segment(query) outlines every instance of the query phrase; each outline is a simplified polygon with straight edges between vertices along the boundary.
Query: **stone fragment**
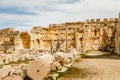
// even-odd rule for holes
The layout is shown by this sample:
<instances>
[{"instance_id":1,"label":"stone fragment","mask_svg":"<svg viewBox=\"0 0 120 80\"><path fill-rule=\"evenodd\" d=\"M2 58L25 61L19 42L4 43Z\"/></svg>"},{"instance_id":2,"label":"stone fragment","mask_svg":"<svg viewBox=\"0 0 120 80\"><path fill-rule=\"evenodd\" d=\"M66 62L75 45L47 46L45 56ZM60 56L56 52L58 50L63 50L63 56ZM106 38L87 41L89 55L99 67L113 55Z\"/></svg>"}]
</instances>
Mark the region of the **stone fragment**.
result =
<instances>
[{"instance_id":1,"label":"stone fragment","mask_svg":"<svg viewBox=\"0 0 120 80\"><path fill-rule=\"evenodd\" d=\"M7 77L2 80L23 80L23 78L17 75L11 75Z\"/></svg>"},{"instance_id":2,"label":"stone fragment","mask_svg":"<svg viewBox=\"0 0 120 80\"><path fill-rule=\"evenodd\" d=\"M42 80L47 76L51 69L50 65L48 64L43 63L45 62L39 61L33 61L28 65L27 70L27 75L33 80Z\"/></svg>"},{"instance_id":3,"label":"stone fragment","mask_svg":"<svg viewBox=\"0 0 120 80\"><path fill-rule=\"evenodd\" d=\"M10 69L0 69L0 78L4 78L8 76L9 76L9 75L11 71Z\"/></svg>"}]
</instances>

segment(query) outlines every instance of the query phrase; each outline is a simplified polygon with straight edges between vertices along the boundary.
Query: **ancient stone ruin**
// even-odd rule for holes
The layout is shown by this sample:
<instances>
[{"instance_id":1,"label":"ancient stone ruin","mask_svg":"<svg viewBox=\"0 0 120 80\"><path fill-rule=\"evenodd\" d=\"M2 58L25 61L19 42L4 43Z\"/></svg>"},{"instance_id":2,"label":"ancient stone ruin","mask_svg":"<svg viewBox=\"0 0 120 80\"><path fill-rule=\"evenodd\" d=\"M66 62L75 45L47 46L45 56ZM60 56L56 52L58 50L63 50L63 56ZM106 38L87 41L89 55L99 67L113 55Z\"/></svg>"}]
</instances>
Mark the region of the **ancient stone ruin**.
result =
<instances>
[{"instance_id":1,"label":"ancient stone ruin","mask_svg":"<svg viewBox=\"0 0 120 80\"><path fill-rule=\"evenodd\" d=\"M87 20L83 22L69 22L58 24L50 24L49 27L45 28L46 27L37 26L33 27L32 31L28 33L29 32L23 32L15 31L14 29L10 28L4 29L0 31L0 45L2 50L6 50L10 48L13 48L13 50L28 49L45 49L49 50L53 52L57 50L57 47L59 47L59 51L63 51L67 50L72 47L77 49L78 51L82 50L84 52L87 50L100 50L113 52L119 54L118 46L119 42L119 29L120 19L118 18L106 18L102 20L98 19L94 20L94 19ZM7 46L8 45L10 46Z\"/></svg>"},{"instance_id":2,"label":"ancient stone ruin","mask_svg":"<svg viewBox=\"0 0 120 80\"><path fill-rule=\"evenodd\" d=\"M12 28L7 28L0 30L0 80L23 80L24 77L25 79L27 74L27 78L29 78L33 80L40 80L47 79L51 78L55 80L59 75L61 72L65 72L68 68L72 66L72 65L76 60L80 58L80 54L85 52L89 50L97 50L106 51L112 53L120 54L120 15L119 13L119 18L106 18L102 20L98 19L87 19L86 21L80 22L69 22L58 24L51 24L47 27L36 26L30 31L32 32L22 32L16 31Z\"/></svg>"},{"instance_id":3,"label":"ancient stone ruin","mask_svg":"<svg viewBox=\"0 0 120 80\"><path fill-rule=\"evenodd\" d=\"M0 30L0 51L7 51L12 50L10 51L15 50L23 49L23 44L21 43L22 39L21 41L19 34L20 36L20 32L18 31L16 31L12 28L8 28Z\"/></svg>"}]
</instances>

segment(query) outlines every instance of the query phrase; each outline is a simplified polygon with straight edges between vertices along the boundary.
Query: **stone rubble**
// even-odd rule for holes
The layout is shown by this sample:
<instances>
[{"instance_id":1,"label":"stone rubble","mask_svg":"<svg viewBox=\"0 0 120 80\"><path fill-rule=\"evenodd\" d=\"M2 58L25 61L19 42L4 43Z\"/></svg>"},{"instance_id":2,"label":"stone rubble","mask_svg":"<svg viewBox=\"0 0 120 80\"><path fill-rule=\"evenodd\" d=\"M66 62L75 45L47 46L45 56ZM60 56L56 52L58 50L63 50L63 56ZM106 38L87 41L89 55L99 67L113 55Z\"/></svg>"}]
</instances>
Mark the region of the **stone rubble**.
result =
<instances>
[{"instance_id":1,"label":"stone rubble","mask_svg":"<svg viewBox=\"0 0 120 80\"><path fill-rule=\"evenodd\" d=\"M4 61L0 61L3 62L0 66L1 66L0 71L0 80L9 80L9 79L13 80L17 79L14 77L18 77L19 80L22 80L27 74L28 76L28 77L34 80L42 80L46 78L46 79L53 78L55 80L56 80L59 75L59 73L61 73L65 72L68 68L72 66L72 65L75 61L76 59L80 58L80 54L74 49L68 53L60 52L58 52L54 54L47 53L49 52L43 53L39 52L39 48L38 50L24 50L16 51L10 54L5 54L7 55L1 54L1 55L3 58L4 59L0 58ZM26 63L24 61L27 60L25 59L30 60L30 61ZM18 61L23 61L23 62L18 63L20 62ZM41 77L40 75L41 73Z\"/></svg>"},{"instance_id":2,"label":"stone rubble","mask_svg":"<svg viewBox=\"0 0 120 80\"><path fill-rule=\"evenodd\" d=\"M36 57L36 59L28 65L27 73L29 77L33 79L34 80L38 80L36 79L43 80L45 78L51 78L55 80L56 80L60 73L61 73L65 72L68 68L72 66L72 65L75 61L76 59L80 58L80 54L75 51L75 49L72 50L75 52L71 53L58 52L54 54L48 54L48 53L40 55L41 56ZM42 76L38 75L40 74L44 76ZM38 74L37 71L37 70L39 70ZM33 69L35 70L30 70ZM47 65L47 69L46 67ZM44 75L43 73L44 71Z\"/></svg>"}]
</instances>

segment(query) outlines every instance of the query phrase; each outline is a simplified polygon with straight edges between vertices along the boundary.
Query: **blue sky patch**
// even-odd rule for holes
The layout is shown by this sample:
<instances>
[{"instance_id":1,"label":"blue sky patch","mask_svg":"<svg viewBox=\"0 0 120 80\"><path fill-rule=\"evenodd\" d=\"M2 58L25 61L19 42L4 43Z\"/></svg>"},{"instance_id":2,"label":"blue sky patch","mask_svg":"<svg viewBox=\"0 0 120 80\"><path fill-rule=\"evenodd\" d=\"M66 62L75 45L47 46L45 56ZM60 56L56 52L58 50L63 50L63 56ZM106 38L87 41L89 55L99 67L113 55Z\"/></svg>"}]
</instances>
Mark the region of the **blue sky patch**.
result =
<instances>
[{"instance_id":1,"label":"blue sky patch","mask_svg":"<svg viewBox=\"0 0 120 80\"><path fill-rule=\"evenodd\" d=\"M32 13L32 12L25 11L25 9L15 8L0 8L0 13L12 14L16 14L20 15L18 14L23 15L38 15L36 13Z\"/></svg>"},{"instance_id":2,"label":"blue sky patch","mask_svg":"<svg viewBox=\"0 0 120 80\"><path fill-rule=\"evenodd\" d=\"M120 10L120 0L0 0L0 29L2 28L11 26L15 28L21 27L22 28L27 26L26 30L27 29L31 29L29 27L35 26L39 26L48 27L49 24L63 23L66 22L85 21L85 19L95 19L100 18L101 20L104 18L118 18L118 13Z\"/></svg>"}]
</instances>

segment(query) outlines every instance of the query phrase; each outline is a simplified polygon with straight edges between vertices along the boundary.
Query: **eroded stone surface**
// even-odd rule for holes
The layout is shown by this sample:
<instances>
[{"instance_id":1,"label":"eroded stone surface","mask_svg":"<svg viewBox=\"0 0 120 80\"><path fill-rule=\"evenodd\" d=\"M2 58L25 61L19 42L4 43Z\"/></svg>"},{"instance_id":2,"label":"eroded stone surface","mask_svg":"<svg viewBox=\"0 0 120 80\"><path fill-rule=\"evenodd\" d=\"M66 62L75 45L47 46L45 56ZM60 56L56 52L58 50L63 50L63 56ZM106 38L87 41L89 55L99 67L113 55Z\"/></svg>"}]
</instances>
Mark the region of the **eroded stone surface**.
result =
<instances>
[{"instance_id":1,"label":"eroded stone surface","mask_svg":"<svg viewBox=\"0 0 120 80\"><path fill-rule=\"evenodd\" d=\"M29 77L33 80L42 80L47 76L51 69L50 68L50 64L48 64L42 63L45 61L32 61L27 68L27 73Z\"/></svg>"}]
</instances>

